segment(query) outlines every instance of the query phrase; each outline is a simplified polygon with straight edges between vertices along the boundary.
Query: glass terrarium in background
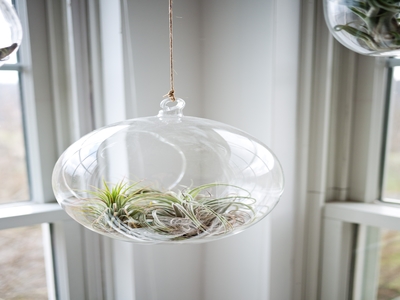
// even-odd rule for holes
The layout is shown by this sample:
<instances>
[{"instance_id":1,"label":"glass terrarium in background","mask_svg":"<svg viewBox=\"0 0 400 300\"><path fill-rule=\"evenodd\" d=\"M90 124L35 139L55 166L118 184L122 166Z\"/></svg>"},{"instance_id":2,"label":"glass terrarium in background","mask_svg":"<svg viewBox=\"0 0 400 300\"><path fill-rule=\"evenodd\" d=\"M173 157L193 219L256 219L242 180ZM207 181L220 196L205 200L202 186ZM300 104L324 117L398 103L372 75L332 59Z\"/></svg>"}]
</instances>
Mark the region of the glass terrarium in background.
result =
<instances>
[{"instance_id":1,"label":"glass terrarium in background","mask_svg":"<svg viewBox=\"0 0 400 300\"><path fill-rule=\"evenodd\" d=\"M244 132L222 123L206 119L183 116L184 101L179 99L175 102L166 99L161 104L162 109L157 116L129 120L111 125L92 132L71 145L58 160L53 173L53 187L57 200L74 219L88 228L104 235L130 241L145 243L170 242L202 242L237 233L259 221L271 211L277 203L283 191L283 174L282 169L275 155L263 144Z\"/></svg>"},{"instance_id":2,"label":"glass terrarium in background","mask_svg":"<svg viewBox=\"0 0 400 300\"><path fill-rule=\"evenodd\" d=\"M14 9L9 1L5 0L0 0L0 66L4 64L10 56L17 51L21 43L22 37L22 30L20 21Z\"/></svg>"},{"instance_id":3,"label":"glass terrarium in background","mask_svg":"<svg viewBox=\"0 0 400 300\"><path fill-rule=\"evenodd\" d=\"M324 0L324 10L326 22L331 32L336 39L346 47L358 53L366 55L385 56L396 56L400 54L400 25L399 21L400 13L400 2L396 1L386 0L369 1L365 0Z\"/></svg>"}]
</instances>

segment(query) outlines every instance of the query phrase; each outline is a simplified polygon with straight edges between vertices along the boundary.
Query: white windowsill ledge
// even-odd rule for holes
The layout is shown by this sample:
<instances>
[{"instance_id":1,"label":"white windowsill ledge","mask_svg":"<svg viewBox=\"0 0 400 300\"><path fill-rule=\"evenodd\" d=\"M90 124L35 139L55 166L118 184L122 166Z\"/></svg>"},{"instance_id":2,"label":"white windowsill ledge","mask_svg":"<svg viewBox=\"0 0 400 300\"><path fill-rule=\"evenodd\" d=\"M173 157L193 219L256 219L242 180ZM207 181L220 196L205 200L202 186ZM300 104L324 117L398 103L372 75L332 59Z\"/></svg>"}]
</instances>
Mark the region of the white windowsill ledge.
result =
<instances>
[{"instance_id":1,"label":"white windowsill ledge","mask_svg":"<svg viewBox=\"0 0 400 300\"><path fill-rule=\"evenodd\" d=\"M398 207L389 204L385 204L381 202L373 203L338 202L325 203L324 210L324 218L332 219L350 223L386 228L400 231L400 206Z\"/></svg>"},{"instance_id":2,"label":"white windowsill ledge","mask_svg":"<svg viewBox=\"0 0 400 300\"><path fill-rule=\"evenodd\" d=\"M29 226L37 224L45 223L49 223L63 221L72 219L61 209L58 203L51 203L43 204L31 203L27 202L16 205L0 205L0 230L5 229L16 227Z\"/></svg>"},{"instance_id":3,"label":"white windowsill ledge","mask_svg":"<svg viewBox=\"0 0 400 300\"><path fill-rule=\"evenodd\" d=\"M386 228L400 231L400 208L390 204L376 203L335 202L330 202L325 204L324 209L324 218L332 219L350 223ZM25 203L17 205L0 205L0 230L16 227L27 226L44 223L49 223L68 220L72 218L56 203L39 204L35 203Z\"/></svg>"}]
</instances>

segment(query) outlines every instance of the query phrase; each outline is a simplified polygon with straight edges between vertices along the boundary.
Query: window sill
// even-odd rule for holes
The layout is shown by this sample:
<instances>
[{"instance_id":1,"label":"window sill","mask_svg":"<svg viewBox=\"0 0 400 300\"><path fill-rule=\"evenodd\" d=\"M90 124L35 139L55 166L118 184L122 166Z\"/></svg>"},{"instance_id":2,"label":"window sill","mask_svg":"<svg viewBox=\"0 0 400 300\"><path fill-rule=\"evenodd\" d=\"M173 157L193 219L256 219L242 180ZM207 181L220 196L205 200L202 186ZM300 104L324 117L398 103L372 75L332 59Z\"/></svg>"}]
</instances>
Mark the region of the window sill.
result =
<instances>
[{"instance_id":1,"label":"window sill","mask_svg":"<svg viewBox=\"0 0 400 300\"><path fill-rule=\"evenodd\" d=\"M380 202L372 203L341 202L340 202L330 202L325 204L324 211L324 218L338 220L344 222L357 224L370 226L388 228L386 229L400 230L400 207Z\"/></svg>"},{"instance_id":2,"label":"window sill","mask_svg":"<svg viewBox=\"0 0 400 300\"><path fill-rule=\"evenodd\" d=\"M68 220L71 219L61 208L58 203L39 204L35 203L28 203L19 205L8 205L0 206L0 230L5 229L16 227L29 226L42 223L49 223Z\"/></svg>"}]
</instances>

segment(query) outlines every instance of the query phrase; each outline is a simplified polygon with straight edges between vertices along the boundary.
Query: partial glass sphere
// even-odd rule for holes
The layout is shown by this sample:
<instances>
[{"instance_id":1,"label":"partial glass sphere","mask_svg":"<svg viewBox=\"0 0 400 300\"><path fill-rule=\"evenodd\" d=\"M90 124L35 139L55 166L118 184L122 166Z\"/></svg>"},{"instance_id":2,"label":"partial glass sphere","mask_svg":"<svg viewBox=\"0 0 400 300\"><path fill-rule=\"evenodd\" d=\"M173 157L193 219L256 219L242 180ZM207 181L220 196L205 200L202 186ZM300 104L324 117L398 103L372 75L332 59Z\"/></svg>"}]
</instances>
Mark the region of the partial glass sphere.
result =
<instances>
[{"instance_id":1,"label":"partial glass sphere","mask_svg":"<svg viewBox=\"0 0 400 300\"><path fill-rule=\"evenodd\" d=\"M238 233L266 216L276 205L283 191L284 180L281 166L274 154L262 143L239 129L212 120L183 116L182 112L185 103L181 98L174 102L166 99L161 102L162 108L157 116L132 119L101 128L86 135L69 147L58 160L53 171L53 189L58 201L70 216L89 229L110 237L141 243L174 242L203 242Z\"/></svg>"},{"instance_id":2,"label":"partial glass sphere","mask_svg":"<svg viewBox=\"0 0 400 300\"><path fill-rule=\"evenodd\" d=\"M0 0L0 66L4 64L11 54L16 52L21 44L22 36L22 29L20 21L14 9L11 4L11 1L5 0Z\"/></svg>"},{"instance_id":3,"label":"partial glass sphere","mask_svg":"<svg viewBox=\"0 0 400 300\"><path fill-rule=\"evenodd\" d=\"M324 10L326 22L331 32L336 39L346 47L355 52L366 55L379 56L396 56L400 54L400 25L399 21L400 15L400 2L394 1L345 0L324 0Z\"/></svg>"}]
</instances>

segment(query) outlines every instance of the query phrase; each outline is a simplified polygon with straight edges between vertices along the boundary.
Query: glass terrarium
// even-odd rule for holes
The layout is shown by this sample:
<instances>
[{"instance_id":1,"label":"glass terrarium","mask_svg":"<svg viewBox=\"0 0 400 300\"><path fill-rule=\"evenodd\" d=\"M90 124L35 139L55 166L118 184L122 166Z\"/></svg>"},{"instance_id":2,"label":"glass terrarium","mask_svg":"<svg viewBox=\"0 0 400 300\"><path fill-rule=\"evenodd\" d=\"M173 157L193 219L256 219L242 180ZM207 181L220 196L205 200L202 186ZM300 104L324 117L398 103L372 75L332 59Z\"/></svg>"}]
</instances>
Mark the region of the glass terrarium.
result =
<instances>
[{"instance_id":1,"label":"glass terrarium","mask_svg":"<svg viewBox=\"0 0 400 300\"><path fill-rule=\"evenodd\" d=\"M324 0L324 10L326 22L331 32L336 39L346 47L360 54L378 56L396 56L400 54L400 25L399 21L400 15L400 2L396 1L386 0L368 1L370 0Z\"/></svg>"},{"instance_id":2,"label":"glass terrarium","mask_svg":"<svg viewBox=\"0 0 400 300\"><path fill-rule=\"evenodd\" d=\"M14 9L8 0L0 0L0 66L4 64L11 54L16 52L20 45L22 38L22 30L20 21Z\"/></svg>"},{"instance_id":3,"label":"glass terrarium","mask_svg":"<svg viewBox=\"0 0 400 300\"><path fill-rule=\"evenodd\" d=\"M101 128L83 137L68 148L58 160L53 173L53 187L57 200L70 216L83 225L92 230L104 235L124 240L142 243L173 242L204 242L237 233L252 225L267 215L277 203L283 191L284 182L282 169L276 157L264 144L242 131L222 123L206 119L183 116L182 111L186 102L180 99L174 102L166 98L161 103L161 110L157 116L132 119Z\"/></svg>"}]
</instances>

